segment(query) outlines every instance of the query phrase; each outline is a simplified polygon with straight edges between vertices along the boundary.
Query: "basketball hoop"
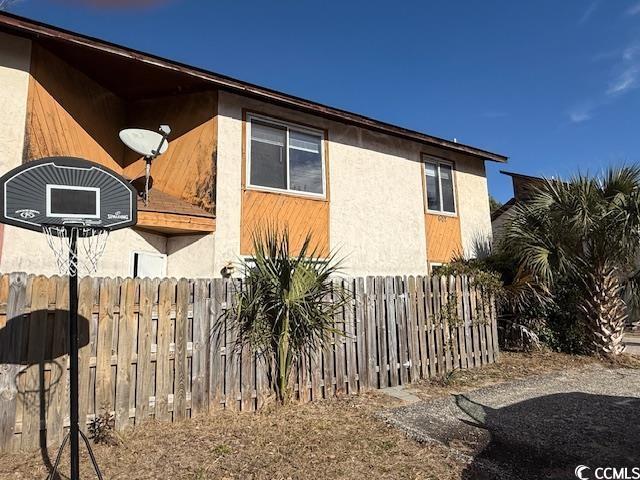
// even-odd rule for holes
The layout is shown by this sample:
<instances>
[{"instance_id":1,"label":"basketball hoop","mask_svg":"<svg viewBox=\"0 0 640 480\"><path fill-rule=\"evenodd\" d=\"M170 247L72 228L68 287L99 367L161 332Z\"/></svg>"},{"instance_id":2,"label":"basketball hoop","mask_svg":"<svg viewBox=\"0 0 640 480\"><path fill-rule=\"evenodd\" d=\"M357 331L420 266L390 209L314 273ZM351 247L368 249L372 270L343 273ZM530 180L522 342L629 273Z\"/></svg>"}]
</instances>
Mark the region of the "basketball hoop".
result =
<instances>
[{"instance_id":1,"label":"basketball hoop","mask_svg":"<svg viewBox=\"0 0 640 480\"><path fill-rule=\"evenodd\" d=\"M48 245L55 255L56 263L61 274L76 275L81 271L87 274L93 273L97 270L98 262L105 250L110 231L105 228L80 225L51 225L43 224L42 230L47 240ZM75 240L75 248L72 247Z\"/></svg>"},{"instance_id":2,"label":"basketball hoop","mask_svg":"<svg viewBox=\"0 0 640 480\"><path fill-rule=\"evenodd\" d=\"M43 233L52 251L61 274L69 275L69 409L70 427L62 442L48 478L58 478L57 470L65 444L70 443L70 479L80 480L79 441L84 441L98 479L102 477L87 437L79 427L78 320L78 269L91 273L96 271L98 261L104 252L110 231L134 226L137 222L136 191L125 178L105 167L83 159L64 157L52 157L36 161L28 162L8 172L0 178L0 223L7 224Z\"/></svg>"}]
</instances>

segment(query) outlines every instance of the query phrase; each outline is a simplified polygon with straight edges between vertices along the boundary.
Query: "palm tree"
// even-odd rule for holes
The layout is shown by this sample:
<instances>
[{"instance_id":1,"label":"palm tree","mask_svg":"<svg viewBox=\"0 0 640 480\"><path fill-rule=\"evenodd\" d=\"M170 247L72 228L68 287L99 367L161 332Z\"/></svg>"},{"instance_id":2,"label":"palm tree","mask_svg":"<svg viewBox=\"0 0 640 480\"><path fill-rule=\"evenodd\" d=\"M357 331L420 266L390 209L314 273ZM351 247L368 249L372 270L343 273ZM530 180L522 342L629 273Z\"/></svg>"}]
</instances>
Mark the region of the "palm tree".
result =
<instances>
[{"instance_id":1,"label":"palm tree","mask_svg":"<svg viewBox=\"0 0 640 480\"><path fill-rule=\"evenodd\" d=\"M627 301L637 302L640 295L640 273L637 268L640 251L640 167L625 166L620 168L611 168L599 176L578 175L567 181L545 180L531 199L512 208L505 233L503 246L518 260L518 277L536 285L553 300L554 290L561 282L575 286L577 293L575 317L583 322L592 341L592 349L601 354L617 355L623 351L622 336L627 313Z\"/></svg>"},{"instance_id":2,"label":"palm tree","mask_svg":"<svg viewBox=\"0 0 640 480\"><path fill-rule=\"evenodd\" d=\"M253 236L254 260L244 262L245 279L236 295L235 305L223 317L229 327L236 328L238 335L238 346L246 345L265 359L270 383L280 403L285 403L288 397L288 386L294 362L299 361L304 354L319 348L328 341L334 332L341 333L334 326L334 316L344 305L348 298L344 290L333 283L331 277L339 272L339 264L334 254L320 260L317 249L311 247L312 243L311 236L307 234L297 254L293 255L287 227L280 231L272 227Z\"/></svg>"}]
</instances>

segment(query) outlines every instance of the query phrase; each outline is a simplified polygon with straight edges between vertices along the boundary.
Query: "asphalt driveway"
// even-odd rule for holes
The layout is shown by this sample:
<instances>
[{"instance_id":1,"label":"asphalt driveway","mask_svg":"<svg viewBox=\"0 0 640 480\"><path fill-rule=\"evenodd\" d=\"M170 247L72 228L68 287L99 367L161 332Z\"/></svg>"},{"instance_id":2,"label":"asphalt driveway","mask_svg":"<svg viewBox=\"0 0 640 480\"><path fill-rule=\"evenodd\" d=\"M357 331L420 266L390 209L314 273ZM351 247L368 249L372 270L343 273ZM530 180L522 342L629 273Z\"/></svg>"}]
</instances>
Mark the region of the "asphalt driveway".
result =
<instances>
[{"instance_id":1,"label":"asphalt driveway","mask_svg":"<svg viewBox=\"0 0 640 480\"><path fill-rule=\"evenodd\" d=\"M616 368L612 369L595 365L586 368L527 378L473 391L465 394L439 398L385 411L383 415L389 423L403 430L411 437L422 442L441 442L451 447L453 453L466 459L468 463L463 479L575 479L574 469L581 464L593 469L600 467L640 467L640 370Z\"/></svg>"}]
</instances>

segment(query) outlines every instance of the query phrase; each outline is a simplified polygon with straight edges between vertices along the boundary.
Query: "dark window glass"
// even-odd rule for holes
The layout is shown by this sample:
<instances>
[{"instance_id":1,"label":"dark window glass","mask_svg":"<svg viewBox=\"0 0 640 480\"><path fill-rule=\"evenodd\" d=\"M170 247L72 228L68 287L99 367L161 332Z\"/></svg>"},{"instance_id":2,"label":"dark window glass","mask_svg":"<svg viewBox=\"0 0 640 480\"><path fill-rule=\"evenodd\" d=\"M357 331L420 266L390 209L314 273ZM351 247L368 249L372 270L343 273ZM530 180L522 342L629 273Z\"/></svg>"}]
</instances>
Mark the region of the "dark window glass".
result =
<instances>
[{"instance_id":1,"label":"dark window glass","mask_svg":"<svg viewBox=\"0 0 640 480\"><path fill-rule=\"evenodd\" d=\"M289 135L289 154L290 176L290 189L312 193L323 194L322 167L321 141L320 137L290 130Z\"/></svg>"},{"instance_id":2,"label":"dark window glass","mask_svg":"<svg viewBox=\"0 0 640 480\"><path fill-rule=\"evenodd\" d=\"M426 163L425 166L426 180L427 202L428 209L439 211L440 209L440 193L439 180L437 170L437 165L432 163Z\"/></svg>"},{"instance_id":3,"label":"dark window glass","mask_svg":"<svg viewBox=\"0 0 640 480\"><path fill-rule=\"evenodd\" d=\"M442 194L442 204L443 202L442 210L448 213L455 213L455 207L453 183L453 171L451 167L452 166L440 164L440 175Z\"/></svg>"},{"instance_id":4,"label":"dark window glass","mask_svg":"<svg viewBox=\"0 0 640 480\"><path fill-rule=\"evenodd\" d=\"M251 164L250 181L251 185L287 189L286 156L285 146L286 142L286 130L283 128L279 128L258 123L254 121L251 126Z\"/></svg>"}]
</instances>

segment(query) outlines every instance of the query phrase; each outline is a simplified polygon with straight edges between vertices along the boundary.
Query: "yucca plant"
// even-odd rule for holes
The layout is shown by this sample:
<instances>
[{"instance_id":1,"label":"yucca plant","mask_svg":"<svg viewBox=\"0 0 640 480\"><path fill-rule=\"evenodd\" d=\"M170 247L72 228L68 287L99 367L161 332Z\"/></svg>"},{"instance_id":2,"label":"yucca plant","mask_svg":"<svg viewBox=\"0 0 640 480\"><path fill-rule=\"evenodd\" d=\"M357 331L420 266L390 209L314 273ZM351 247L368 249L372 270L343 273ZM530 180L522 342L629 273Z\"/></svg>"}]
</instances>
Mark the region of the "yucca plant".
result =
<instances>
[{"instance_id":1,"label":"yucca plant","mask_svg":"<svg viewBox=\"0 0 640 480\"><path fill-rule=\"evenodd\" d=\"M335 332L343 333L335 327L334 316L348 300L347 292L332 281L332 277L339 272L340 264L334 253L321 259L317 248L312 248L312 237L307 235L298 251L293 253L288 229L271 227L255 234L253 238L254 258L243 262L242 269L245 275L241 288L237 291L235 304L224 316L228 327L235 328L238 334L238 346L248 346L265 360L270 383L280 403L285 403L289 396L289 382L294 363L313 350L325 344Z\"/></svg>"},{"instance_id":2,"label":"yucca plant","mask_svg":"<svg viewBox=\"0 0 640 480\"><path fill-rule=\"evenodd\" d=\"M599 176L578 175L566 181L556 180L544 180L530 200L516 205L509 212L510 218L506 225L503 245L518 261L518 279L537 286L537 290L554 302L554 291L560 282L574 286L578 293L575 308L576 321L583 322L591 340L592 349L602 354L617 355L623 351L622 335L627 313L627 302L637 302L640 296L639 283L640 277L637 268L640 251L640 168L626 166L619 168L611 168Z\"/></svg>"}]
</instances>

